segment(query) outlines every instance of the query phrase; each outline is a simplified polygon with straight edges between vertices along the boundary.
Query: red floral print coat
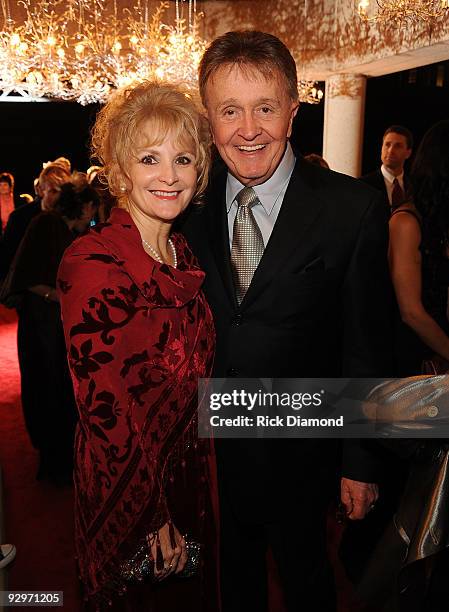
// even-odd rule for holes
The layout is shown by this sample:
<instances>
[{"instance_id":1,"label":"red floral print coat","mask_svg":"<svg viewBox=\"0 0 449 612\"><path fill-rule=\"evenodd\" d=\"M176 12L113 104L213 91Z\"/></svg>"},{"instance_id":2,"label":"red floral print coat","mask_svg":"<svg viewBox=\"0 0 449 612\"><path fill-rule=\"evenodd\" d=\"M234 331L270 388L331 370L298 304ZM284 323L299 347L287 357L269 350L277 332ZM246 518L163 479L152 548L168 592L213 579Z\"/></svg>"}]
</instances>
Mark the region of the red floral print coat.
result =
<instances>
[{"instance_id":1,"label":"red floral print coat","mask_svg":"<svg viewBox=\"0 0 449 612\"><path fill-rule=\"evenodd\" d=\"M172 236L178 259L178 268L157 263L144 252L139 233L129 214L124 209L114 208L108 222L98 226L72 244L66 251L59 270L58 285L66 343L80 419L75 439L76 544L80 574L88 597L102 601L110 599L125 587L120 578L120 564L129 558L141 538L159 528L170 519L171 509L164 494L171 461L183 461L184 450L193 442L204 473L200 477L200 482L208 482L209 440L196 440L197 379L211 374L215 337L212 316L201 290L204 275L181 235Z\"/></svg>"}]
</instances>

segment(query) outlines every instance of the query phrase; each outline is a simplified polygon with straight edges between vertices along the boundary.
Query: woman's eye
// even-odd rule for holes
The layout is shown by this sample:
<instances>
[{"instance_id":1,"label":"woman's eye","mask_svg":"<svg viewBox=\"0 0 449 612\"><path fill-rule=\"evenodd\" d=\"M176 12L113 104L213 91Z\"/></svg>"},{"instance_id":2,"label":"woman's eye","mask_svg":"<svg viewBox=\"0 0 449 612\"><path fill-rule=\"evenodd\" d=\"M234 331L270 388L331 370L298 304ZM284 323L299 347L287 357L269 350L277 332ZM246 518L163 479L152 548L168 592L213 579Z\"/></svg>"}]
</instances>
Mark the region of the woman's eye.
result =
<instances>
[{"instance_id":1,"label":"woman's eye","mask_svg":"<svg viewBox=\"0 0 449 612\"><path fill-rule=\"evenodd\" d=\"M140 159L140 163L142 163L146 165L150 165L156 163L156 161L153 155L145 155Z\"/></svg>"},{"instance_id":2,"label":"woman's eye","mask_svg":"<svg viewBox=\"0 0 449 612\"><path fill-rule=\"evenodd\" d=\"M181 165L189 165L191 162L192 164L192 159L190 157L186 156L180 156L176 159L176 163L180 164Z\"/></svg>"}]
</instances>

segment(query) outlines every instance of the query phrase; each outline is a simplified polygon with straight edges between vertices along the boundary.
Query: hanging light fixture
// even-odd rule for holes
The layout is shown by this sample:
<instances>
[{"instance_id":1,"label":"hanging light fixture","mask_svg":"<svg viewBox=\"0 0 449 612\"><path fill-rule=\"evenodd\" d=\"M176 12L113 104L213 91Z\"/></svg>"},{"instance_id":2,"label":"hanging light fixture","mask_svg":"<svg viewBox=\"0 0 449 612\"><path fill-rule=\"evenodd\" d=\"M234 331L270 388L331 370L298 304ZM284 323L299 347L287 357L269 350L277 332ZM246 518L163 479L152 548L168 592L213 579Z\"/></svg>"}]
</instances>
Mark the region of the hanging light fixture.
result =
<instances>
[{"instance_id":1,"label":"hanging light fixture","mask_svg":"<svg viewBox=\"0 0 449 612\"><path fill-rule=\"evenodd\" d=\"M426 22L430 22L438 18L449 15L449 0L359 0L357 6L357 11L359 15L363 20L381 23L392 23L398 25L409 23Z\"/></svg>"},{"instance_id":2,"label":"hanging light fixture","mask_svg":"<svg viewBox=\"0 0 449 612\"><path fill-rule=\"evenodd\" d=\"M24 100L51 98L76 101L82 104L105 102L113 89L137 81L156 78L181 83L195 91L197 87L197 72L199 63L208 43L200 36L200 24L204 14L197 11L197 0L174 0L175 15L173 24L165 23L169 2L162 2L156 10L150 11L149 0L135 0L133 8L118 9L117 0L15 0L25 13L25 21L18 25L11 17L10 0L0 0L0 5L3 16L3 28L0 34L0 100L7 100L11 93L18 94ZM317 104L323 95L314 82L302 80L299 86L300 101Z\"/></svg>"},{"instance_id":3,"label":"hanging light fixture","mask_svg":"<svg viewBox=\"0 0 449 612\"><path fill-rule=\"evenodd\" d=\"M174 25L168 25L162 20L169 5L164 1L151 15L148 0L137 0L133 10L124 9L119 13L116 0L19 0L18 4L26 11L25 23L17 25L11 17L9 0L1 0L3 27L0 37L0 91L3 99L13 92L30 99L49 97L65 100L76 100L82 104L105 102L111 90L132 81L157 77L182 82L189 88L197 87L197 66L207 43L199 36L199 23L202 17L197 11L196 0L185 1L176 0Z\"/></svg>"}]
</instances>

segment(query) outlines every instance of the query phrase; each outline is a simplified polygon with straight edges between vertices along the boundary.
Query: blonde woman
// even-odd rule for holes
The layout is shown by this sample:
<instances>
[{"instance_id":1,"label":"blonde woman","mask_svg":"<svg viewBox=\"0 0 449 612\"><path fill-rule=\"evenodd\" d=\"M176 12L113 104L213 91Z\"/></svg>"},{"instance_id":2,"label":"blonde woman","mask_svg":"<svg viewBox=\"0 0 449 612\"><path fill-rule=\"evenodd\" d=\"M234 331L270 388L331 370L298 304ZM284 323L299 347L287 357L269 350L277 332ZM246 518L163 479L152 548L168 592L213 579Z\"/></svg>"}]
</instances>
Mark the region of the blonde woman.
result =
<instances>
[{"instance_id":1,"label":"blonde woman","mask_svg":"<svg viewBox=\"0 0 449 612\"><path fill-rule=\"evenodd\" d=\"M75 446L76 518L76 542L80 573L87 599L100 607L110 602L114 609L163 611L176 610L217 610L213 556L214 528L212 505L213 464L209 442L196 438L197 379L211 373L215 337L211 313L201 291L204 275L182 236L172 232L173 221L192 203L197 201L206 186L209 164L209 130L192 100L177 87L149 82L117 92L99 114L93 133L93 150L100 163L111 194L119 200L107 223L97 226L67 250L59 272L60 299L70 365L80 417ZM192 559L191 538L201 545L201 561L196 547Z\"/></svg>"}]
</instances>

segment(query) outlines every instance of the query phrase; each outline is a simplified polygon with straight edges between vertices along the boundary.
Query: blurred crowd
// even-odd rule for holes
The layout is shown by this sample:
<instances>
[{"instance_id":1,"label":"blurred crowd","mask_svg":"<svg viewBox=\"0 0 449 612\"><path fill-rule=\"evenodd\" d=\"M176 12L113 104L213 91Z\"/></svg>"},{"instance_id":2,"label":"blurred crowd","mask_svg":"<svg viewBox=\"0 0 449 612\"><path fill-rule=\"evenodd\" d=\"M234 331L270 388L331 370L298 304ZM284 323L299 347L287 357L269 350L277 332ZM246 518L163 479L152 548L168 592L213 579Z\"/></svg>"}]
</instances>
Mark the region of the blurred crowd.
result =
<instances>
[{"instance_id":1,"label":"blurred crowd","mask_svg":"<svg viewBox=\"0 0 449 612\"><path fill-rule=\"evenodd\" d=\"M73 439L77 418L72 382L69 374L56 286L57 271L64 251L74 239L96 223L106 221L114 201L100 181L100 166L91 166L85 173L72 171L70 161L63 157L44 163L41 172L34 182L34 198L24 193L18 199L14 193L14 177L8 172L0 173L0 205L2 224L2 235L0 243L0 277L2 281L2 302L17 309L18 317L18 353L21 377L21 399L26 426L33 445L39 452L38 479L48 479L59 486L72 481L73 453Z\"/></svg>"}]
</instances>

